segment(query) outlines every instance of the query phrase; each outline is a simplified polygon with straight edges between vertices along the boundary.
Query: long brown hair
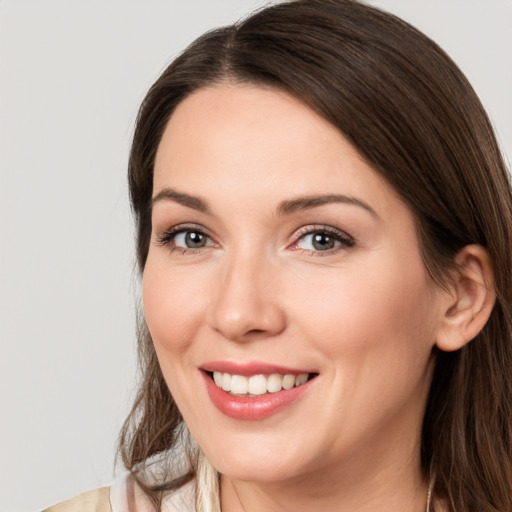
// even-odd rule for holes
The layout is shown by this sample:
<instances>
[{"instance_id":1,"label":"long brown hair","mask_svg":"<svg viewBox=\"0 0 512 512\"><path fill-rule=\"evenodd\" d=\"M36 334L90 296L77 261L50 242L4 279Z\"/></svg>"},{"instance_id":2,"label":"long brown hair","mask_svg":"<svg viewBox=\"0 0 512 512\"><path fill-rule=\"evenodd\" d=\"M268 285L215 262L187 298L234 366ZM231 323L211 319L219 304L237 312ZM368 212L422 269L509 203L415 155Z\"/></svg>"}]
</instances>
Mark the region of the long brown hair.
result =
<instances>
[{"instance_id":1,"label":"long brown hair","mask_svg":"<svg viewBox=\"0 0 512 512\"><path fill-rule=\"evenodd\" d=\"M421 458L425 475L435 475L434 495L445 502L451 512L511 512L512 504L512 196L508 174L486 113L468 81L454 63L433 41L400 19L353 0L298 0L271 6L234 25L209 32L198 39L169 66L147 94L139 112L129 164L129 185L137 229L137 250L140 272L144 269L150 239L152 179L154 157L164 129L177 104L197 89L220 82L260 84L280 89L297 97L338 128L368 162L395 188L414 213L423 260L433 279L442 285L453 266L453 257L464 245L478 243L487 248L494 266L497 300L489 320L480 334L461 350L449 353L437 351L435 370L423 424ZM142 378L134 407L124 425L120 440L120 452L126 467L135 473L151 460L168 458L179 443L183 420L164 381L144 319L140 319L139 348ZM178 476L164 478L150 493L175 489L194 476L195 464L191 459L188 469Z\"/></svg>"}]
</instances>

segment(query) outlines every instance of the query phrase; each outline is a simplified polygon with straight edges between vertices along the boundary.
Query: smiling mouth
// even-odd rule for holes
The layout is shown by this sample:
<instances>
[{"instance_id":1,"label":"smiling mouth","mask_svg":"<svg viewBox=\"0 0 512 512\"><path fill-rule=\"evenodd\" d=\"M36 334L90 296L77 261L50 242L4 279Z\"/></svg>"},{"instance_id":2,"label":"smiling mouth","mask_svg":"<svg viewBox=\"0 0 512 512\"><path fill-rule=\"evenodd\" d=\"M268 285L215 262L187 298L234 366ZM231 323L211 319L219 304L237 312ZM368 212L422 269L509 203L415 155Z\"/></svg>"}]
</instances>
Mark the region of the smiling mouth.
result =
<instances>
[{"instance_id":1,"label":"smiling mouth","mask_svg":"<svg viewBox=\"0 0 512 512\"><path fill-rule=\"evenodd\" d=\"M246 376L215 371L206 373L212 379L217 387L234 396L242 396L249 397L275 393L301 386L318 375L317 373L285 374L281 374L275 373L266 375L262 374Z\"/></svg>"}]
</instances>

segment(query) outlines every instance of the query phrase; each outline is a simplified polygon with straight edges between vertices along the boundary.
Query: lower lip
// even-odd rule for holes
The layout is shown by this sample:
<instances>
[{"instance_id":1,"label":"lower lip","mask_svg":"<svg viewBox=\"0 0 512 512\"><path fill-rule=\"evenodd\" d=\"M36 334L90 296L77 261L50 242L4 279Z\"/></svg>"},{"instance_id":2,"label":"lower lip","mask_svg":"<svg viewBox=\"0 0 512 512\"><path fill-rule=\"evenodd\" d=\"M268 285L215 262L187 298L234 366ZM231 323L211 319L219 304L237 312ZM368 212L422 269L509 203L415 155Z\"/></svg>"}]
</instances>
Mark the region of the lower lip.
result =
<instances>
[{"instance_id":1,"label":"lower lip","mask_svg":"<svg viewBox=\"0 0 512 512\"><path fill-rule=\"evenodd\" d=\"M234 396L218 387L209 376L205 372L201 371L204 379L209 397L218 410L228 417L239 420L263 420L275 414L300 399L309 388L311 380L301 385L288 390L282 390L278 392L255 396Z\"/></svg>"}]
</instances>

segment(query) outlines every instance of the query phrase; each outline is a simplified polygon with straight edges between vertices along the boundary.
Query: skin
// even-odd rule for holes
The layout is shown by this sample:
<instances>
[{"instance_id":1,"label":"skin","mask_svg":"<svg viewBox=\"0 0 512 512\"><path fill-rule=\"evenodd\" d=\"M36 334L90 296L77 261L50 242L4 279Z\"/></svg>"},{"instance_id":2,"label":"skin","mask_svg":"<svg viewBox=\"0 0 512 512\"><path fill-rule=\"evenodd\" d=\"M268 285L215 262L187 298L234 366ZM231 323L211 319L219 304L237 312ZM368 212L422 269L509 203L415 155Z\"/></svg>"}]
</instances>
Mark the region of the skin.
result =
<instances>
[{"instance_id":1,"label":"skin","mask_svg":"<svg viewBox=\"0 0 512 512\"><path fill-rule=\"evenodd\" d=\"M196 91L178 106L167 126L157 152L154 175L154 198L166 188L201 199L208 207L207 213L168 196L153 203L152 238L143 278L143 297L146 319L165 379L193 436L221 476L222 511L290 511L331 510L424 512L428 484L421 472L419 456L420 429L433 369L432 350L438 340L453 341L446 329L446 313L456 316L457 293L439 289L428 275L420 255L412 212L383 178L370 167L337 129L289 94L253 85L222 84ZM262 421L241 421L224 416L210 401L198 367L212 360L255 361L315 370L318 374L302 399ZM279 204L305 196L343 194L370 207L340 201L279 213ZM162 240L174 226L207 234L205 247L187 248L184 234ZM320 250L312 244L311 230L321 234L326 229L340 230L342 238L329 250Z\"/></svg>"}]
</instances>

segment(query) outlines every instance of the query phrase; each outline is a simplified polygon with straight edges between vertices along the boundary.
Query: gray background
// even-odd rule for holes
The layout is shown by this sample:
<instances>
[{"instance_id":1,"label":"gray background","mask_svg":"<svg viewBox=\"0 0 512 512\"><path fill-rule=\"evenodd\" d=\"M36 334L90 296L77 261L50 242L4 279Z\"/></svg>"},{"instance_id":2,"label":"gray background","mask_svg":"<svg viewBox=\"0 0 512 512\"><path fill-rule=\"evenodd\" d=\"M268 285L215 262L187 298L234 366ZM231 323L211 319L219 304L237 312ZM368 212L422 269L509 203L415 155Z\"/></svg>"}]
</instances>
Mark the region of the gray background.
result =
<instances>
[{"instance_id":1,"label":"gray background","mask_svg":"<svg viewBox=\"0 0 512 512\"><path fill-rule=\"evenodd\" d=\"M178 51L206 29L233 21L267 2L253 0L0 0L0 511L19 512L35 510L112 480L116 436L134 393L135 369L134 305L138 290L132 246L132 227L127 200L125 173L129 143L138 106L149 86ZM512 0L375 0L371 2L401 16L429 34L448 51L471 80L494 121L505 153L512 156Z\"/></svg>"}]
</instances>

